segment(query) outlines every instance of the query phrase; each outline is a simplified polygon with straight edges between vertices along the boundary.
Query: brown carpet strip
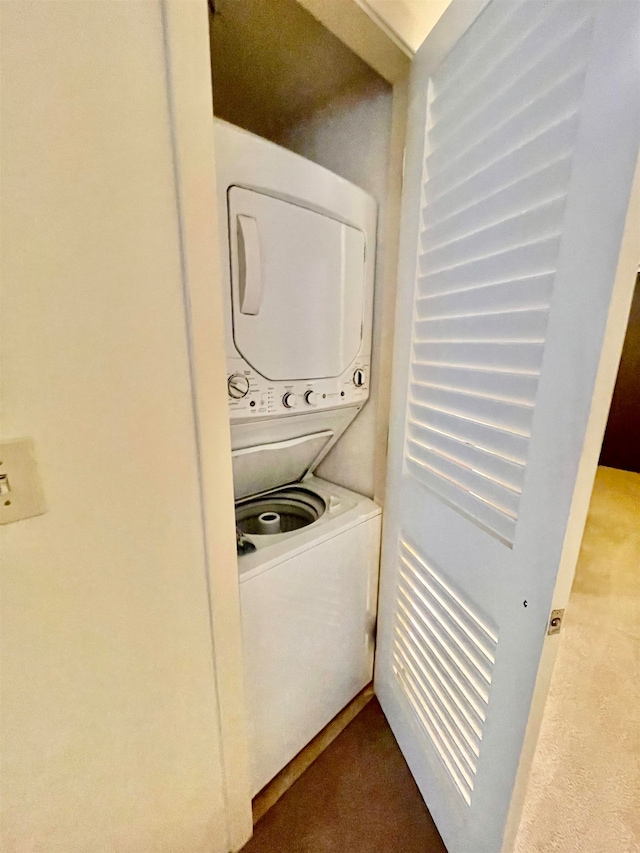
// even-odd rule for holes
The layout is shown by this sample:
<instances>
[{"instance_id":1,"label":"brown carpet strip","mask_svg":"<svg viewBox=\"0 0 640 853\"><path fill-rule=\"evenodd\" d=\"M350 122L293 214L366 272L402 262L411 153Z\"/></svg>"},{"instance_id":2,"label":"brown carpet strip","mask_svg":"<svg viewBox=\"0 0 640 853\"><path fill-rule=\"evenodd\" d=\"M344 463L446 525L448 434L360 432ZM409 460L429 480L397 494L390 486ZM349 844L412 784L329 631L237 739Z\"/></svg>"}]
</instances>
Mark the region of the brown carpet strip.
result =
<instances>
[{"instance_id":1,"label":"brown carpet strip","mask_svg":"<svg viewBox=\"0 0 640 853\"><path fill-rule=\"evenodd\" d=\"M376 699L373 699L334 741L257 823L253 837L243 849L241 853L447 853Z\"/></svg>"}]
</instances>

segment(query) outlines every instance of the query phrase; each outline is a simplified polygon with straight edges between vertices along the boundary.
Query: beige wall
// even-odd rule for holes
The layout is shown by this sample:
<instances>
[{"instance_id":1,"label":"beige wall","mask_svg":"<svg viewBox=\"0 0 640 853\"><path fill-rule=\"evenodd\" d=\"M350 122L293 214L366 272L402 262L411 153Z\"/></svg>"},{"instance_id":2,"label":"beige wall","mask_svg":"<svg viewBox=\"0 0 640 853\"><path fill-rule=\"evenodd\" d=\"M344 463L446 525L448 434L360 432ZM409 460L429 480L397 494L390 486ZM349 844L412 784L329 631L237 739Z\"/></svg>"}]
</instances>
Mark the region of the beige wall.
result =
<instances>
[{"instance_id":1,"label":"beige wall","mask_svg":"<svg viewBox=\"0 0 640 853\"><path fill-rule=\"evenodd\" d=\"M346 90L366 85L379 78L371 68L295 0L215 0L215 15L210 15L211 63L214 111L218 117L272 141ZM351 0L340 0L342 5L351 4Z\"/></svg>"},{"instance_id":2,"label":"beige wall","mask_svg":"<svg viewBox=\"0 0 640 853\"><path fill-rule=\"evenodd\" d=\"M2 586L2 850L6 852L91 853L95 851L189 853L227 851L209 613L167 101L160 6L157 2L9 2L2 0L2 436L34 439L48 513L1 528Z\"/></svg>"},{"instance_id":3,"label":"beige wall","mask_svg":"<svg viewBox=\"0 0 640 853\"><path fill-rule=\"evenodd\" d=\"M388 409L380 410L379 403L381 377L388 382L381 364L383 324L391 318L384 316L385 289L395 283L395 269L392 282L385 275L385 255L396 248L387 244L397 238L397 216L388 228L388 188L393 90L379 77L365 87L361 86L334 99L323 109L317 111L278 141L300 154L326 167L369 192L378 202L378 229L377 238L370 399L350 427L319 467L317 475L372 498L376 495L376 474L379 467L383 478L386 465L386 438L388 422Z\"/></svg>"}]
</instances>

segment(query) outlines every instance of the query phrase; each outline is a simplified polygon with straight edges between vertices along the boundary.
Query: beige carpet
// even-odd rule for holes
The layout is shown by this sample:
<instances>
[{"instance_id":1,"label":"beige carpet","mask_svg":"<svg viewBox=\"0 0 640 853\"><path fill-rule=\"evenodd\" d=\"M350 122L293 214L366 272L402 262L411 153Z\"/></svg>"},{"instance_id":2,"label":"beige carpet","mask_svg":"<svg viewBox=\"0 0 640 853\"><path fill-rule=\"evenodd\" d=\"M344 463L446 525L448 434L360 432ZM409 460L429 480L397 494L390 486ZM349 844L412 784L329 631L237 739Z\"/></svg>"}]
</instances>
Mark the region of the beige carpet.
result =
<instances>
[{"instance_id":1,"label":"beige carpet","mask_svg":"<svg viewBox=\"0 0 640 853\"><path fill-rule=\"evenodd\" d=\"M640 474L599 467L559 651L516 846L516 853L640 853Z\"/></svg>"}]
</instances>

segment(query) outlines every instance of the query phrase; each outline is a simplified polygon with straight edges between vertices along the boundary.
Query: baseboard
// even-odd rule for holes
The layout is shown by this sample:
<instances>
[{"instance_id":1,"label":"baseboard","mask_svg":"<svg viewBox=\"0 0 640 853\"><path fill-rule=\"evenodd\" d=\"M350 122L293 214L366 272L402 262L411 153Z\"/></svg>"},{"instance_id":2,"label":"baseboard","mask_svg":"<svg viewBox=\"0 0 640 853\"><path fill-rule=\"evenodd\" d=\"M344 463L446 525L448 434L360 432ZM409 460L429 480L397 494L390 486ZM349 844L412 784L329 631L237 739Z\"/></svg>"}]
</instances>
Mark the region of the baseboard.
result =
<instances>
[{"instance_id":1,"label":"baseboard","mask_svg":"<svg viewBox=\"0 0 640 853\"><path fill-rule=\"evenodd\" d=\"M369 684L304 748L253 799L252 807L254 826L261 818L293 784L316 759L335 739L368 703L374 697L373 684Z\"/></svg>"}]
</instances>

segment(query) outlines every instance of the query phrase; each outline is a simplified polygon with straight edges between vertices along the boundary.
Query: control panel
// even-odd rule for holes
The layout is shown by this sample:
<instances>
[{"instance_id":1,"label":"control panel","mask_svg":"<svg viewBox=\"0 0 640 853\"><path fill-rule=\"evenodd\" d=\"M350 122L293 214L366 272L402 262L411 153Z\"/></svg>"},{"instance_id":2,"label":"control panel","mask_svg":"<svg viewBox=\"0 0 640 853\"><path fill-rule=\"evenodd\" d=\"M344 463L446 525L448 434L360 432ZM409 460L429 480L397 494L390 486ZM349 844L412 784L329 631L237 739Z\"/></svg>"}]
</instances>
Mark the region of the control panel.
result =
<instances>
[{"instance_id":1,"label":"control panel","mask_svg":"<svg viewBox=\"0 0 640 853\"><path fill-rule=\"evenodd\" d=\"M261 376L243 358L228 358L227 394L231 421L251 419L263 416L297 414L307 411L334 408L349 405L361 405L367 400L369 393L369 359L359 359L340 377L326 379L297 381L270 381Z\"/></svg>"}]
</instances>

